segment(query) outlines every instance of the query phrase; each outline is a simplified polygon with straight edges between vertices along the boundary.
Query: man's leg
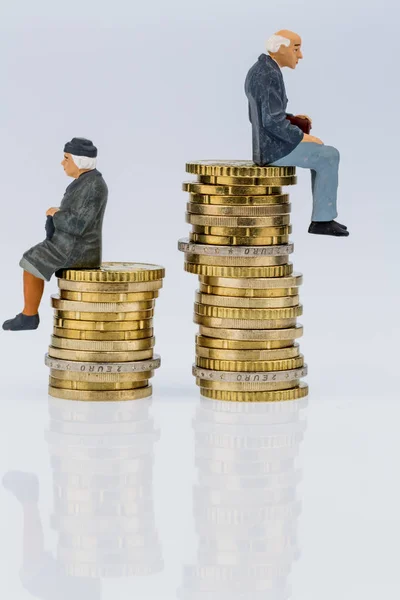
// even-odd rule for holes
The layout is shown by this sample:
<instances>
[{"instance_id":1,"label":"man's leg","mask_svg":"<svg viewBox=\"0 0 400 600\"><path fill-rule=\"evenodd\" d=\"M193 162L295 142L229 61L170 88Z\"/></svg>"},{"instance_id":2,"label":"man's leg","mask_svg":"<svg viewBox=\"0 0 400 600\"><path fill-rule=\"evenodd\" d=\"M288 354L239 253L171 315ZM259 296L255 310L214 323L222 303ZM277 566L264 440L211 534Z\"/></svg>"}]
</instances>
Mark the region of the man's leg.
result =
<instances>
[{"instance_id":1,"label":"man's leg","mask_svg":"<svg viewBox=\"0 0 400 600\"><path fill-rule=\"evenodd\" d=\"M326 232L321 229L321 233L327 233L331 235L341 235L338 226L341 227L334 220L337 215L337 202L338 174L340 157L339 153L334 147L319 144L312 142L302 142L289 154L271 164L275 166L294 166L311 169L311 181L313 200L312 222L317 223L316 228L318 228L318 222L323 222ZM330 227L326 226L329 222ZM348 235L347 232L342 235Z\"/></svg>"},{"instance_id":2,"label":"man's leg","mask_svg":"<svg viewBox=\"0 0 400 600\"><path fill-rule=\"evenodd\" d=\"M315 180L316 178L316 171L313 169L310 170L311 174L311 183L312 195L314 199Z\"/></svg>"},{"instance_id":3,"label":"man's leg","mask_svg":"<svg viewBox=\"0 0 400 600\"><path fill-rule=\"evenodd\" d=\"M23 312L18 314L15 318L8 320L3 323L3 329L12 331L31 330L35 329L39 326L40 320L38 313L39 306L43 295L44 287L44 280L37 277L27 271L23 270L24 305Z\"/></svg>"},{"instance_id":4,"label":"man's leg","mask_svg":"<svg viewBox=\"0 0 400 600\"><path fill-rule=\"evenodd\" d=\"M311 186L313 198L314 198L314 193L316 176L317 174L315 170L313 169L311 169ZM340 227L346 230L347 230L347 227L344 225L335 221Z\"/></svg>"}]
</instances>

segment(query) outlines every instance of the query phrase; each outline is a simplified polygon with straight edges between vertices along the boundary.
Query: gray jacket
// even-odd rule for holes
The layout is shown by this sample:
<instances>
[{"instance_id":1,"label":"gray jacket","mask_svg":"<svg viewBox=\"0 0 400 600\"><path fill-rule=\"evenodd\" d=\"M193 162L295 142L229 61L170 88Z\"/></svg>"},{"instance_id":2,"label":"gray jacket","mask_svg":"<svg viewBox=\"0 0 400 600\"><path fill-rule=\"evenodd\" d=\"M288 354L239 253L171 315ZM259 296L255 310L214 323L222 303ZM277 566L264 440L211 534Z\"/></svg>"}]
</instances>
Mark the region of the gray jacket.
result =
<instances>
[{"instance_id":1,"label":"gray jacket","mask_svg":"<svg viewBox=\"0 0 400 600\"><path fill-rule=\"evenodd\" d=\"M286 118L286 108L288 100L286 94L283 78L279 65L268 55L262 54L248 72L245 83L245 92L249 102L249 118L252 125L253 145L253 162L261 166L269 164L289 154L301 141L304 135L301 129L290 123Z\"/></svg>"},{"instance_id":2,"label":"gray jacket","mask_svg":"<svg viewBox=\"0 0 400 600\"><path fill-rule=\"evenodd\" d=\"M100 172L95 169L83 173L68 186L61 203L59 211L53 215L54 231L52 237L34 246L24 253L20 266L26 270L49 281L54 273L63 268L96 268L101 265L102 255L102 224L108 196L108 188Z\"/></svg>"}]
</instances>

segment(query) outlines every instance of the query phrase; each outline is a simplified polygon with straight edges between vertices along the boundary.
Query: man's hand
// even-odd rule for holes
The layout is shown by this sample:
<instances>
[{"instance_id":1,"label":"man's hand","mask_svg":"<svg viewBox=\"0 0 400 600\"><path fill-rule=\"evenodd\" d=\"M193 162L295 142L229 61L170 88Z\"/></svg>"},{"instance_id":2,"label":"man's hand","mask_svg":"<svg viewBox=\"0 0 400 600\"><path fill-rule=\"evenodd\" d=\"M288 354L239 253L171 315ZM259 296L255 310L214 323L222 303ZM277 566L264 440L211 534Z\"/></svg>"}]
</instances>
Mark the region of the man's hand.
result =
<instances>
[{"instance_id":1,"label":"man's hand","mask_svg":"<svg viewBox=\"0 0 400 600\"><path fill-rule=\"evenodd\" d=\"M313 142L319 144L323 144L322 140L314 136L312 136L308 134L304 134L302 141L303 142Z\"/></svg>"},{"instance_id":2,"label":"man's hand","mask_svg":"<svg viewBox=\"0 0 400 600\"><path fill-rule=\"evenodd\" d=\"M61 209L54 207L51 208L49 208L46 213L46 216L52 216Z\"/></svg>"},{"instance_id":3,"label":"man's hand","mask_svg":"<svg viewBox=\"0 0 400 600\"><path fill-rule=\"evenodd\" d=\"M305 115L296 115L297 118L301 118L306 119L311 123L309 124L312 124L312 120L309 116Z\"/></svg>"}]
</instances>

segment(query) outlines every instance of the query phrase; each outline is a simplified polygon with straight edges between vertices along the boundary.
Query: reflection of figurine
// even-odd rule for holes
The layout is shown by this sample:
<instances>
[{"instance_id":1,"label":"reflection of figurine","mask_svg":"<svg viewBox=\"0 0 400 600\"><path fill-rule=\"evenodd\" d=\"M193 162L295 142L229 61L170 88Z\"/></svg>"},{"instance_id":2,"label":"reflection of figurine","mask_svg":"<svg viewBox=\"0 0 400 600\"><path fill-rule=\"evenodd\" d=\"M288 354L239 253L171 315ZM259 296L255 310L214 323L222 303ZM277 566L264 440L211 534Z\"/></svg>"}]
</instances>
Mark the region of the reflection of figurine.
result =
<instances>
[{"instance_id":1,"label":"reflection of figurine","mask_svg":"<svg viewBox=\"0 0 400 600\"><path fill-rule=\"evenodd\" d=\"M340 155L336 148L324 145L320 139L303 132L300 128L290 122L288 118L294 116L286 113L287 100L281 68L286 66L295 69L298 62L302 57L301 48L301 38L291 31L283 30L272 36L267 43L268 55L262 54L249 71L245 83L245 89L249 102L249 117L252 124L253 136L253 161L258 165L295 166L311 169L313 204L312 222L308 231L312 233L339 236L349 236L347 228L333 220L337 215L337 196L339 163ZM311 126L311 119L305 115L296 116L307 120Z\"/></svg>"},{"instance_id":2,"label":"reflection of figurine","mask_svg":"<svg viewBox=\"0 0 400 600\"><path fill-rule=\"evenodd\" d=\"M155 446L160 437L160 431L151 413L152 399L117 402L86 402L63 400L49 397L48 404L50 420L45 436L48 446L52 474L53 512L49 520L51 528L56 532L55 551L45 551L45 539L39 507L39 482L36 475L19 471L10 471L3 476L3 485L20 503L23 515L23 562L20 574L22 585L32 596L44 600L98 600L102 598L103 579L138 577L137 586L141 588L140 577L161 573L164 567L162 549L157 528L154 493Z\"/></svg>"},{"instance_id":3,"label":"reflection of figurine","mask_svg":"<svg viewBox=\"0 0 400 600\"><path fill-rule=\"evenodd\" d=\"M59 561L55 559L51 553L45 551L44 544L43 528L38 506L39 484L37 477L33 474L20 472L8 472L3 479L3 486L15 495L21 504L23 512L23 562L20 574L22 585L32 596L46 600L51 599L66 600L86 598L84 600L101 600L101 581L97 578L86 579L74 577L66 574Z\"/></svg>"},{"instance_id":4,"label":"reflection of figurine","mask_svg":"<svg viewBox=\"0 0 400 600\"><path fill-rule=\"evenodd\" d=\"M96 168L97 149L90 140L82 138L74 138L65 145L62 165L66 174L75 179L67 188L59 208L50 208L47 212L46 232L47 238L24 253L19 265L24 269L24 295L25 305L23 311L13 319L6 321L3 325L3 329L12 330L36 329L39 324L38 310L43 293L45 280L49 281L54 273L65 268L98 268L101 264L102 236L102 224L108 196L107 186L101 174Z\"/></svg>"}]
</instances>

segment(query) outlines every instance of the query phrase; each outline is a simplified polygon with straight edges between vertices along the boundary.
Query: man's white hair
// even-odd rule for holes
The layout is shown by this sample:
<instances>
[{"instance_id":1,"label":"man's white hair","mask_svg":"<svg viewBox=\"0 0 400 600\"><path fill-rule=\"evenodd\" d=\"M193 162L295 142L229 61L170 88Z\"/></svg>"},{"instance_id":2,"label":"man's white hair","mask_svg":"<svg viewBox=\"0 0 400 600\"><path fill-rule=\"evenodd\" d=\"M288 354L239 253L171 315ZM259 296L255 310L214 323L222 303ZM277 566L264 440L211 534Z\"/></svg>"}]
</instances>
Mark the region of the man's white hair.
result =
<instances>
[{"instance_id":1,"label":"man's white hair","mask_svg":"<svg viewBox=\"0 0 400 600\"><path fill-rule=\"evenodd\" d=\"M267 41L266 48L268 52L274 53L278 52L281 45L284 45L288 47L290 44L290 39L284 37L279 35L273 34Z\"/></svg>"},{"instance_id":2,"label":"man's white hair","mask_svg":"<svg viewBox=\"0 0 400 600\"><path fill-rule=\"evenodd\" d=\"M71 154L73 160L75 164L79 169L88 170L92 170L96 168L97 160L96 158L89 157L83 156L79 156Z\"/></svg>"}]
</instances>

